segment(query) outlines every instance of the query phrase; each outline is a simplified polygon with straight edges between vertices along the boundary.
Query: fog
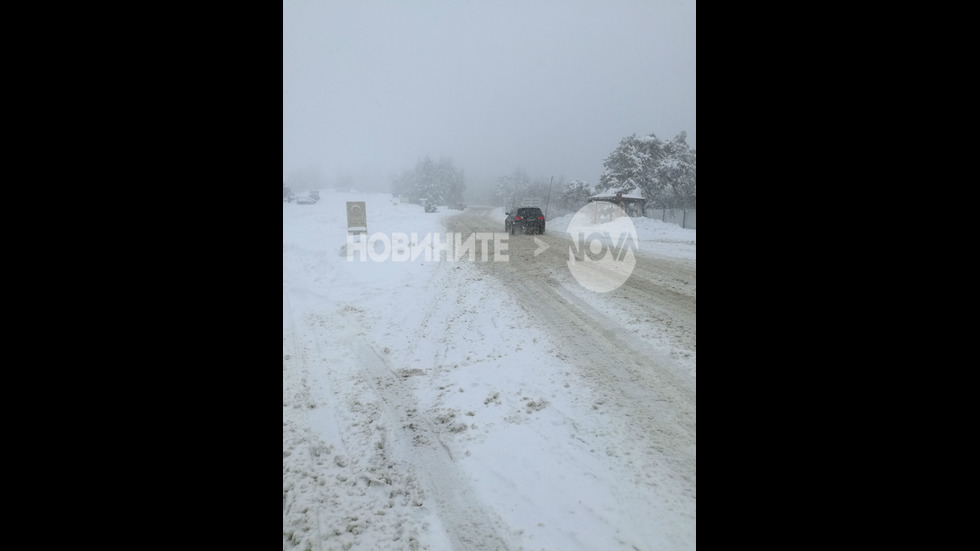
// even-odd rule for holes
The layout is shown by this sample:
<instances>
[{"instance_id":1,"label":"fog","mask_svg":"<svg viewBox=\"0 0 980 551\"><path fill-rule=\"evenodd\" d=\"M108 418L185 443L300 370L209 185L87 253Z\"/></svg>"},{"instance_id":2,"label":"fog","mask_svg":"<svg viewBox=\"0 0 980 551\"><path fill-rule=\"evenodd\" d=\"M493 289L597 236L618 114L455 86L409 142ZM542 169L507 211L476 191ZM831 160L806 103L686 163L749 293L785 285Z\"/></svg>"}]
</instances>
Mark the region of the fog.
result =
<instances>
[{"instance_id":1,"label":"fog","mask_svg":"<svg viewBox=\"0 0 980 551\"><path fill-rule=\"evenodd\" d=\"M300 174L314 175L330 186L345 179L351 186L389 192L392 177L413 168L421 158L448 159L465 174L467 187L474 193L520 168L533 179L598 183L604 161L624 137L635 134L670 139L686 131L689 146L696 150L696 1L681 0L497 0L475 1L429 0L283 0L283 182Z\"/></svg>"}]
</instances>

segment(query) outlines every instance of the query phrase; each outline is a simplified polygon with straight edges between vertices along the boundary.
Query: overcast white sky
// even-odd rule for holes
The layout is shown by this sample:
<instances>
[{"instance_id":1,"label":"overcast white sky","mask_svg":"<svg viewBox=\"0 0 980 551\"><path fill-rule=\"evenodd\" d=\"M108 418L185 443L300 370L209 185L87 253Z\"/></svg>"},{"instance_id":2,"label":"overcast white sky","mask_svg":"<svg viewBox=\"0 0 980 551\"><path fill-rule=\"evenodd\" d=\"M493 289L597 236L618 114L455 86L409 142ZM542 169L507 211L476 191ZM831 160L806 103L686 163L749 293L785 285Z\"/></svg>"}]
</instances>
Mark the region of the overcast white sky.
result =
<instances>
[{"instance_id":1,"label":"overcast white sky","mask_svg":"<svg viewBox=\"0 0 980 551\"><path fill-rule=\"evenodd\" d=\"M696 0L283 0L283 179L298 171L317 170L330 181L342 172L385 179L412 168L421 157L451 158L471 187L480 187L521 167L533 178L562 178L598 184L603 162L625 136L651 134L667 140L686 130L688 144L696 149Z\"/></svg>"}]
</instances>

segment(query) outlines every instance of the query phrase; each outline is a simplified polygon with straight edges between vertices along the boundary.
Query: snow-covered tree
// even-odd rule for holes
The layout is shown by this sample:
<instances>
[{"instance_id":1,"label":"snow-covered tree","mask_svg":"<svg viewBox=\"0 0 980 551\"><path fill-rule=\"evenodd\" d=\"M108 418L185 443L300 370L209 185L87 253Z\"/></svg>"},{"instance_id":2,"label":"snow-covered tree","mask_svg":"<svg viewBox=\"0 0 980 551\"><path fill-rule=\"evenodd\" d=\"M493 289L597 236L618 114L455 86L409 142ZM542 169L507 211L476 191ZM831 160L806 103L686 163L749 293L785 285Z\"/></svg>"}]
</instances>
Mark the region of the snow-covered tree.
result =
<instances>
[{"instance_id":1,"label":"snow-covered tree","mask_svg":"<svg viewBox=\"0 0 980 551\"><path fill-rule=\"evenodd\" d=\"M605 169L596 188L598 192L641 193L647 200L647 208L696 208L696 151L690 149L686 142L686 132L682 132L671 141L662 140L653 134L645 137L630 136L623 139L615 151L608 156L604 162Z\"/></svg>"},{"instance_id":2,"label":"snow-covered tree","mask_svg":"<svg viewBox=\"0 0 980 551\"><path fill-rule=\"evenodd\" d=\"M690 149L686 142L686 133L683 132L671 142L664 142L664 160L657 164L653 172L659 194L654 208L696 208L696 152Z\"/></svg>"},{"instance_id":3,"label":"snow-covered tree","mask_svg":"<svg viewBox=\"0 0 980 551\"><path fill-rule=\"evenodd\" d=\"M589 199L594 193L591 186L586 182L579 180L574 180L562 186L555 198L554 203L555 208L553 212L552 216L559 216L570 213L576 212L582 207L587 204Z\"/></svg>"},{"instance_id":4,"label":"snow-covered tree","mask_svg":"<svg viewBox=\"0 0 980 551\"><path fill-rule=\"evenodd\" d=\"M604 170L596 187L596 192L621 192L627 195L645 187L643 181L647 176L648 169L653 164L645 138L638 138L635 134L622 139L618 147L604 160Z\"/></svg>"},{"instance_id":5,"label":"snow-covered tree","mask_svg":"<svg viewBox=\"0 0 980 551\"><path fill-rule=\"evenodd\" d=\"M446 203L451 205L464 203L463 196L466 189L465 178L462 171L454 168L451 159L440 159L437 169L438 181Z\"/></svg>"},{"instance_id":6,"label":"snow-covered tree","mask_svg":"<svg viewBox=\"0 0 980 551\"><path fill-rule=\"evenodd\" d=\"M523 198L528 192L531 180L527 174L523 169L518 168L512 174L498 178L494 191L494 200L504 205L508 208L516 205L513 204Z\"/></svg>"},{"instance_id":7,"label":"snow-covered tree","mask_svg":"<svg viewBox=\"0 0 980 551\"><path fill-rule=\"evenodd\" d=\"M438 205L450 202L462 202L462 195L466 187L463 173L454 167L451 159L443 159L435 163L429 156L418 161L414 169L405 172L393 180L393 193L408 197L409 201L414 203Z\"/></svg>"}]
</instances>

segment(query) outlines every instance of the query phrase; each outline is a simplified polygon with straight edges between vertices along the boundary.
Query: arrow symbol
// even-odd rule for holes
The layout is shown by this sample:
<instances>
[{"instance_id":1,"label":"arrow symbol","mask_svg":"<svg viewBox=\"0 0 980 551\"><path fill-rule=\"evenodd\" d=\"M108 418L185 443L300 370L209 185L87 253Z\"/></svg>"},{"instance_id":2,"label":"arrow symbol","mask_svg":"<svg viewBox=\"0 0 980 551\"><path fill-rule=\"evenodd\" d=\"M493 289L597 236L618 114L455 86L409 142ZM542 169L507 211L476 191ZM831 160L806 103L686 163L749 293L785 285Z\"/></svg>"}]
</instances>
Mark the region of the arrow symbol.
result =
<instances>
[{"instance_id":1,"label":"arrow symbol","mask_svg":"<svg viewBox=\"0 0 980 551\"><path fill-rule=\"evenodd\" d=\"M536 237L534 237L534 241L537 248L534 253L535 257L549 248L548 244L540 240Z\"/></svg>"}]
</instances>

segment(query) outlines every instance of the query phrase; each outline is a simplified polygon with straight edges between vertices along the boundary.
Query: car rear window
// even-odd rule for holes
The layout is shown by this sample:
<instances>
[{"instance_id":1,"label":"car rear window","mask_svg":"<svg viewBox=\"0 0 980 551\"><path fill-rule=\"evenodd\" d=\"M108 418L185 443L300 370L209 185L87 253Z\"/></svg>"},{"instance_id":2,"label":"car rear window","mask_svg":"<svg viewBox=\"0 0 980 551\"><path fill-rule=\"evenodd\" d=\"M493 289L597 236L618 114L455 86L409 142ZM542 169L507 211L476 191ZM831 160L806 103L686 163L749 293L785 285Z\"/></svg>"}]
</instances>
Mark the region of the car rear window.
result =
<instances>
[{"instance_id":1,"label":"car rear window","mask_svg":"<svg viewBox=\"0 0 980 551\"><path fill-rule=\"evenodd\" d=\"M538 208L522 208L518 210L518 215L530 217L535 217L542 216L542 211Z\"/></svg>"}]
</instances>

